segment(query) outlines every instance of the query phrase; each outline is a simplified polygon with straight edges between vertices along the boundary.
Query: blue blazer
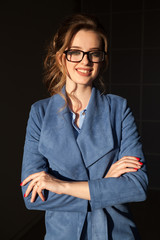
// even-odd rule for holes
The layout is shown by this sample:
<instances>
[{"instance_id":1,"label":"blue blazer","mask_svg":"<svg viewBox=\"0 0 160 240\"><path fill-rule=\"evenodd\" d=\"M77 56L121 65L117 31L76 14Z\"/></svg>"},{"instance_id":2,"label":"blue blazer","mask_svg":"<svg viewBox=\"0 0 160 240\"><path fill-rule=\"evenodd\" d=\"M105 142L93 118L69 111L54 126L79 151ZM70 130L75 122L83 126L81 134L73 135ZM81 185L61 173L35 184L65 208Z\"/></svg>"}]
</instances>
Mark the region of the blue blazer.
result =
<instances>
[{"instance_id":1,"label":"blue blazer","mask_svg":"<svg viewBox=\"0 0 160 240\"><path fill-rule=\"evenodd\" d=\"M44 203L38 196L34 203L30 203L30 196L24 199L26 207L29 209L46 210L46 240L76 240L85 239L87 233L89 240L128 240L139 239L135 224L132 220L127 203L132 202L142 201L146 199L147 184L148 184L145 161L140 140L135 123L134 119L126 100L118 96L110 94L105 95L101 95L97 89L93 88L83 125L76 140L71 122L70 113L68 107L63 108L65 103L61 96L55 95L50 98L39 101L32 105L27 127L22 168L22 181L29 175L43 170L49 172L58 178L70 181L88 181L91 197L91 201L86 200L67 195L59 195L52 192L45 191L47 198ZM143 167L136 172L127 173L118 178L104 178L111 165L124 156L129 155L139 157L143 163ZM24 193L27 186L21 187ZM62 107L63 111L59 111Z\"/></svg>"}]
</instances>

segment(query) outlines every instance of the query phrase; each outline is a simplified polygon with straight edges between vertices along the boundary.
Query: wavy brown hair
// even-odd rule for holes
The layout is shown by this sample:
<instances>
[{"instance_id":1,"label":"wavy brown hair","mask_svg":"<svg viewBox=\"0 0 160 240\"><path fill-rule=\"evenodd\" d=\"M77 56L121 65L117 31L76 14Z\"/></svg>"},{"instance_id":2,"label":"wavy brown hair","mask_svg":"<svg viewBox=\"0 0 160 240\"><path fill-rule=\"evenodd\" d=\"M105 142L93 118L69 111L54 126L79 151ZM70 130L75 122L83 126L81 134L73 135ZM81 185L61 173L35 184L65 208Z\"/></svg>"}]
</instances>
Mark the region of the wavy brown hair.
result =
<instances>
[{"instance_id":1,"label":"wavy brown hair","mask_svg":"<svg viewBox=\"0 0 160 240\"><path fill-rule=\"evenodd\" d=\"M64 51L69 48L72 40L76 33L82 29L87 30L91 30L97 33L101 37L102 43L102 50L107 51L107 39L106 34L103 28L100 24L95 17L84 14L76 14L64 19L66 20L62 23L48 46L46 58L44 60L44 81L51 96L55 94L60 94L64 99L64 97L61 91L66 81L66 74L67 72L65 66L65 56ZM102 74L106 68L108 63L107 54L103 63L100 71L99 76L94 82L95 86L102 89L104 88L104 84L102 80Z\"/></svg>"}]
</instances>

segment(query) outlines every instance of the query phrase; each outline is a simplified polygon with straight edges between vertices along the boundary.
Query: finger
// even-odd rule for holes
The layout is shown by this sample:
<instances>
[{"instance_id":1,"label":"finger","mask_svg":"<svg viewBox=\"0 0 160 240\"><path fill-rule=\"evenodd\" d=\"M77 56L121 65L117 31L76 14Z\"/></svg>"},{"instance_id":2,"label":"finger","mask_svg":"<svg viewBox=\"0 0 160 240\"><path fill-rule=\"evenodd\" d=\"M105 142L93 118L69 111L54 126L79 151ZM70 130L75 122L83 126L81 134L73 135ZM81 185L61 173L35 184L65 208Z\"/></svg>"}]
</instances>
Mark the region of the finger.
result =
<instances>
[{"instance_id":1,"label":"finger","mask_svg":"<svg viewBox=\"0 0 160 240\"><path fill-rule=\"evenodd\" d=\"M31 181L29 184L25 193L25 197L27 197L33 189L39 180L39 175L38 177Z\"/></svg>"},{"instance_id":2,"label":"finger","mask_svg":"<svg viewBox=\"0 0 160 240\"><path fill-rule=\"evenodd\" d=\"M34 202L36 198L37 192L37 188L38 188L36 184L33 189L31 198L30 202Z\"/></svg>"},{"instance_id":3,"label":"finger","mask_svg":"<svg viewBox=\"0 0 160 240\"><path fill-rule=\"evenodd\" d=\"M45 201L45 198L42 192L43 188L42 190L40 186L38 187L36 184L32 192L32 196L30 201L33 202L35 201L37 194L38 194L42 201Z\"/></svg>"},{"instance_id":4,"label":"finger","mask_svg":"<svg viewBox=\"0 0 160 240\"><path fill-rule=\"evenodd\" d=\"M121 160L128 159L133 160L140 161L140 158L139 157L131 156L125 156L120 159Z\"/></svg>"},{"instance_id":5,"label":"finger","mask_svg":"<svg viewBox=\"0 0 160 240\"><path fill-rule=\"evenodd\" d=\"M136 168L124 168L126 169L121 169L119 172L119 177L124 174L126 173L133 172L137 172L139 170Z\"/></svg>"},{"instance_id":6,"label":"finger","mask_svg":"<svg viewBox=\"0 0 160 240\"><path fill-rule=\"evenodd\" d=\"M124 174L128 172L135 172L139 169L135 168L119 168L121 169L116 170L118 169L114 169L114 170L110 172L110 171L106 174L105 178L112 177L119 177Z\"/></svg>"},{"instance_id":7,"label":"finger","mask_svg":"<svg viewBox=\"0 0 160 240\"><path fill-rule=\"evenodd\" d=\"M124 174L126 173L133 172L137 172L138 170L138 168L122 168L124 169L120 169L118 173L119 176L117 177L119 177Z\"/></svg>"},{"instance_id":8,"label":"finger","mask_svg":"<svg viewBox=\"0 0 160 240\"><path fill-rule=\"evenodd\" d=\"M31 192L32 191L33 191L35 185L31 184L33 185L29 185L24 195L26 198Z\"/></svg>"},{"instance_id":9,"label":"finger","mask_svg":"<svg viewBox=\"0 0 160 240\"><path fill-rule=\"evenodd\" d=\"M21 184L21 186L23 186L27 184L29 182L37 177L42 173L40 172L36 173L29 175L26 179L25 178Z\"/></svg>"},{"instance_id":10,"label":"finger","mask_svg":"<svg viewBox=\"0 0 160 240\"><path fill-rule=\"evenodd\" d=\"M143 164L142 162L135 160L137 159L124 158L122 159L121 159L118 161L117 162L118 166L120 164L127 163L131 163L136 164L140 166L144 165Z\"/></svg>"},{"instance_id":11,"label":"finger","mask_svg":"<svg viewBox=\"0 0 160 240\"><path fill-rule=\"evenodd\" d=\"M118 165L119 170L120 169L127 168L140 168L143 166L139 164L134 162L122 162L122 163Z\"/></svg>"},{"instance_id":12,"label":"finger","mask_svg":"<svg viewBox=\"0 0 160 240\"><path fill-rule=\"evenodd\" d=\"M42 192L42 189L39 187L37 191L38 194L42 201L45 201L45 198Z\"/></svg>"}]
</instances>

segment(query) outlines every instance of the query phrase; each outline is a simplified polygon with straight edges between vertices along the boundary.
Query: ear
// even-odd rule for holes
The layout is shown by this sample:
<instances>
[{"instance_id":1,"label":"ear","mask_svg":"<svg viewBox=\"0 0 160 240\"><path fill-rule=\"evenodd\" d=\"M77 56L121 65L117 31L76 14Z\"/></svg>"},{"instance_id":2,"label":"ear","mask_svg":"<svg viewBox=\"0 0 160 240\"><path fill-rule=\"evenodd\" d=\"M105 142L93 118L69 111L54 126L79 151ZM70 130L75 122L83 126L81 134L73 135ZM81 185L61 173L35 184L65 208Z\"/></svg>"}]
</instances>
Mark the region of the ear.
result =
<instances>
[{"instance_id":1,"label":"ear","mask_svg":"<svg viewBox=\"0 0 160 240\"><path fill-rule=\"evenodd\" d=\"M61 52L57 52L56 55L56 61L58 65L60 70L63 72L65 71L63 70L67 71L65 70L66 68L66 62L65 55L60 53Z\"/></svg>"},{"instance_id":2,"label":"ear","mask_svg":"<svg viewBox=\"0 0 160 240\"><path fill-rule=\"evenodd\" d=\"M57 52L56 55L56 60L60 70L62 73L62 74L66 76L67 74L68 76L68 72L66 67L66 63L65 59L66 61L64 54L62 54L59 52Z\"/></svg>"}]
</instances>

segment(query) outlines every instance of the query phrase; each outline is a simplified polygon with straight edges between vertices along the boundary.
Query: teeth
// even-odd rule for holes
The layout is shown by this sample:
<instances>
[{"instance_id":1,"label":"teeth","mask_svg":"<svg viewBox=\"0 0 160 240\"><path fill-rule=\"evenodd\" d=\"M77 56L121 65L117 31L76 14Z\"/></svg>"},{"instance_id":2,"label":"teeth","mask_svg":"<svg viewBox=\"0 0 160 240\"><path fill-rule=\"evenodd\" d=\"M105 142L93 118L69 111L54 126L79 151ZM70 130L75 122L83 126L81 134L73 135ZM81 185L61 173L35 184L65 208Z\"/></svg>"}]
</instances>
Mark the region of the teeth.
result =
<instances>
[{"instance_id":1,"label":"teeth","mask_svg":"<svg viewBox=\"0 0 160 240\"><path fill-rule=\"evenodd\" d=\"M89 73L91 71L88 70L78 69L79 72L85 73Z\"/></svg>"}]
</instances>

